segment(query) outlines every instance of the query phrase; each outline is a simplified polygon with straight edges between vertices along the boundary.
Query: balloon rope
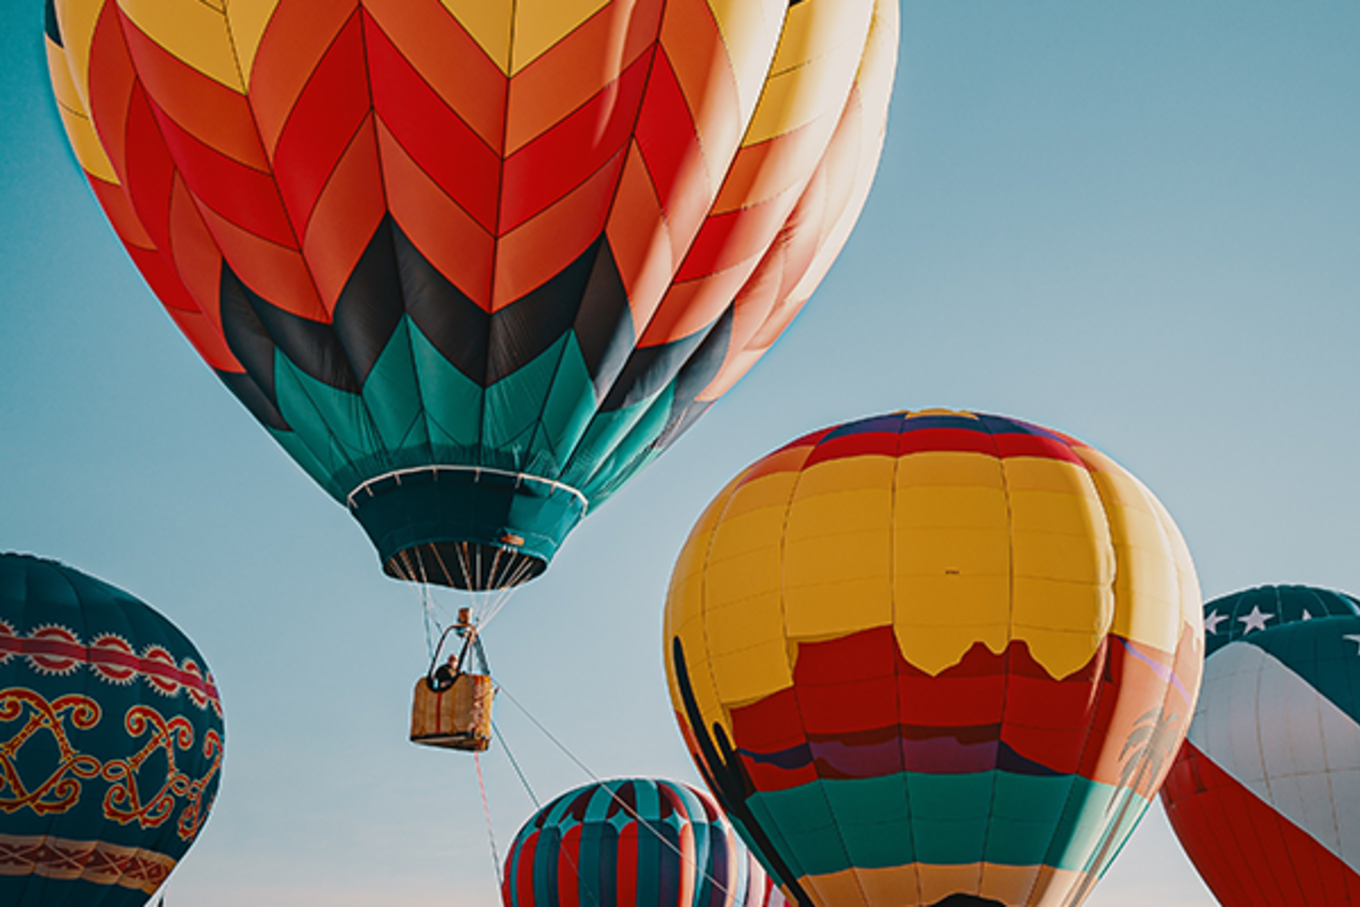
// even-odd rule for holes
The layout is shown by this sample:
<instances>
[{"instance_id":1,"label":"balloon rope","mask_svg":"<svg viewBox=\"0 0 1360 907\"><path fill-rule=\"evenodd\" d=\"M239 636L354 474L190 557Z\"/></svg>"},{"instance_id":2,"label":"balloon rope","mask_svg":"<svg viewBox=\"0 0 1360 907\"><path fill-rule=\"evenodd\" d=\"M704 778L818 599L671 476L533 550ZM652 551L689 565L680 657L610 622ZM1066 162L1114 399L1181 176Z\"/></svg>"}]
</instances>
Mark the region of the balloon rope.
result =
<instances>
[{"instance_id":1,"label":"balloon rope","mask_svg":"<svg viewBox=\"0 0 1360 907\"><path fill-rule=\"evenodd\" d=\"M528 781L502 733L493 719L491 724L494 737L498 740L505 751L513 768L536 810L541 809L541 804Z\"/></svg>"},{"instance_id":2,"label":"balloon rope","mask_svg":"<svg viewBox=\"0 0 1360 907\"><path fill-rule=\"evenodd\" d=\"M433 639L437 632L442 632L442 627L437 617L433 612L433 605L428 584L424 582L415 582L417 575L416 569L412 566L408 552L404 551L399 554L405 574L423 609L423 620L427 652L432 660L435 656L435 651ZM432 622L436 629L433 633L431 627Z\"/></svg>"},{"instance_id":3,"label":"balloon rope","mask_svg":"<svg viewBox=\"0 0 1360 907\"><path fill-rule=\"evenodd\" d=\"M494 617L498 615L514 594L522 581L532 568L532 562L525 558L520 561L515 567L509 578L510 583L501 589L479 622L480 626L485 627Z\"/></svg>"},{"instance_id":4,"label":"balloon rope","mask_svg":"<svg viewBox=\"0 0 1360 907\"><path fill-rule=\"evenodd\" d=\"M492 725L493 733L500 742L511 762L520 780L534 805L536 810L541 809L541 804L530 786L517 761L513 755L503 735L493 721ZM559 853L566 861L578 883L578 891L581 887L580 882L580 873L576 861L572 858L569 850L563 849ZM601 907L594 888L585 885L585 892L589 897L592 907ZM513 842L510 850L514 850Z\"/></svg>"},{"instance_id":5,"label":"balloon rope","mask_svg":"<svg viewBox=\"0 0 1360 907\"><path fill-rule=\"evenodd\" d=\"M504 887L504 880L502 875L501 864L496 845L485 785L480 760L480 753L474 752L474 760L487 829L489 843L499 889Z\"/></svg>"},{"instance_id":6,"label":"balloon rope","mask_svg":"<svg viewBox=\"0 0 1360 907\"><path fill-rule=\"evenodd\" d=\"M551 741L573 762L607 792L623 811L651 833L685 862L691 865L726 896L728 892L727 887L716 879L692 857L687 855L678 847L664 836L650 823L641 816L636 810L620 797L524 707L505 687L497 681L496 685L498 692L502 693Z\"/></svg>"},{"instance_id":7,"label":"balloon rope","mask_svg":"<svg viewBox=\"0 0 1360 907\"><path fill-rule=\"evenodd\" d=\"M469 568L466 542L461 542L456 549L458 556L458 562L465 587L470 590L474 587L469 573Z\"/></svg>"}]
</instances>

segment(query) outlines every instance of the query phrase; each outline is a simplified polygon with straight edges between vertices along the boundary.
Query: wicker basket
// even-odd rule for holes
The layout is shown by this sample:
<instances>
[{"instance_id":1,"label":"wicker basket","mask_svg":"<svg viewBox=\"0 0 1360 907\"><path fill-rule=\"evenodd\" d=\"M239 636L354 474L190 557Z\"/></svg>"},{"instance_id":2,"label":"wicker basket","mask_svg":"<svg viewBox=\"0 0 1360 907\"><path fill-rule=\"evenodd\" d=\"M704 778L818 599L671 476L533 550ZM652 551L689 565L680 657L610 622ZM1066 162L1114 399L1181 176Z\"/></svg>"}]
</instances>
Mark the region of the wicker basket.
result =
<instances>
[{"instance_id":1,"label":"wicker basket","mask_svg":"<svg viewBox=\"0 0 1360 907\"><path fill-rule=\"evenodd\" d=\"M423 676L416 684L414 694L410 738L414 743L471 751L485 751L491 743L491 719L494 685L489 675L460 674L451 687L441 692L433 691Z\"/></svg>"}]
</instances>

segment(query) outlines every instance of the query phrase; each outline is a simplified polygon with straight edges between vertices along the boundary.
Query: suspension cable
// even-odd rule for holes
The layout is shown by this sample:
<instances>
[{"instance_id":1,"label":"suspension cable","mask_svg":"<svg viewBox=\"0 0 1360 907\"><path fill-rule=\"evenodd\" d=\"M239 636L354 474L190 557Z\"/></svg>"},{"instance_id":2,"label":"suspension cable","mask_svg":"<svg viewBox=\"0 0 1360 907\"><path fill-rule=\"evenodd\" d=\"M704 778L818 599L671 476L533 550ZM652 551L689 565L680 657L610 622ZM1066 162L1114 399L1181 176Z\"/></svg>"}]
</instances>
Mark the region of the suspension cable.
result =
<instances>
[{"instance_id":1,"label":"suspension cable","mask_svg":"<svg viewBox=\"0 0 1360 907\"><path fill-rule=\"evenodd\" d=\"M481 798L493 862L498 885L498 889L503 888L504 882L499 855L497 850L484 780L480 760L480 753L473 752L474 762Z\"/></svg>"},{"instance_id":2,"label":"suspension cable","mask_svg":"<svg viewBox=\"0 0 1360 907\"><path fill-rule=\"evenodd\" d=\"M661 834L659 830L646 820L579 759L514 697L504 686L497 682L497 690L502 693L551 741L574 763L580 768L615 801L624 812L645 828L683 861L691 865L725 895L728 893L727 887L712 876L708 871Z\"/></svg>"},{"instance_id":3,"label":"suspension cable","mask_svg":"<svg viewBox=\"0 0 1360 907\"><path fill-rule=\"evenodd\" d=\"M520 768L502 734L493 721L492 724L493 732L500 741L510 759L511 763L534 804L536 811L541 809L541 805ZM577 881L579 887L580 879L580 873L577 863L572 857L568 849L560 849L559 854L566 861ZM590 899L591 907L602 907L594 889L588 885L585 890ZM502 887L506 883L502 879Z\"/></svg>"},{"instance_id":4,"label":"suspension cable","mask_svg":"<svg viewBox=\"0 0 1360 907\"><path fill-rule=\"evenodd\" d=\"M417 581L418 572L415 566L411 563L410 552L403 550L399 555L405 575L422 609L427 654L433 659L436 653L433 638L438 633L442 632L443 627L434 611L435 603L431 597L428 584L422 581ZM435 629L432 633L432 623Z\"/></svg>"},{"instance_id":5,"label":"suspension cable","mask_svg":"<svg viewBox=\"0 0 1360 907\"><path fill-rule=\"evenodd\" d=\"M541 803L534 792L502 733L493 719L491 723L494 738L498 740L505 751L513 768L536 810L541 809Z\"/></svg>"}]
</instances>

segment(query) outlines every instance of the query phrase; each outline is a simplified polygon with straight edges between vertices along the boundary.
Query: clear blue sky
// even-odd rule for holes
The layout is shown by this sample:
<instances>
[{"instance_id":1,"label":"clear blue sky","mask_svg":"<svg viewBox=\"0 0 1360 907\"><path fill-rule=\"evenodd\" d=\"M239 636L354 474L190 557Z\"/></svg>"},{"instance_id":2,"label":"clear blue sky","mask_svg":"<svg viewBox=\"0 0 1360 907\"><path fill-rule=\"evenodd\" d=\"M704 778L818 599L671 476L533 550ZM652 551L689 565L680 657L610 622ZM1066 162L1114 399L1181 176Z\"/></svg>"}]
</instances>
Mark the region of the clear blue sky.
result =
<instances>
[{"instance_id":1,"label":"clear blue sky","mask_svg":"<svg viewBox=\"0 0 1360 907\"><path fill-rule=\"evenodd\" d=\"M678 445L573 534L549 574L525 589L490 628L488 650L505 686L600 776L644 774L696 779L669 712L660 657L660 611L672 559L703 504L741 467L789 438L826 424L892 409L942 405L1010 414L1063 429L1103 448L1154 488L1186 533L1208 596L1266 582L1300 582L1360 591L1360 482L1356 352L1360 313L1360 4L1345 2L1032 2L904 0L901 60L887 148L872 199L849 246L808 308L770 355ZM193 354L127 261L67 152L45 81L40 0L0 0L0 455L0 547L54 556L135 592L171 617L200 644L225 694L228 734L225 776L213 819L167 887L167 904L352 907L499 903L471 760L405 742L410 692L426 649L415 595L381 575L363 532L286 458ZM1089 903L1098 907L1212 905L1160 816L1152 813ZM504 699L497 718L543 799L586 778ZM496 839L502 850L532 807L498 748L484 760Z\"/></svg>"}]
</instances>

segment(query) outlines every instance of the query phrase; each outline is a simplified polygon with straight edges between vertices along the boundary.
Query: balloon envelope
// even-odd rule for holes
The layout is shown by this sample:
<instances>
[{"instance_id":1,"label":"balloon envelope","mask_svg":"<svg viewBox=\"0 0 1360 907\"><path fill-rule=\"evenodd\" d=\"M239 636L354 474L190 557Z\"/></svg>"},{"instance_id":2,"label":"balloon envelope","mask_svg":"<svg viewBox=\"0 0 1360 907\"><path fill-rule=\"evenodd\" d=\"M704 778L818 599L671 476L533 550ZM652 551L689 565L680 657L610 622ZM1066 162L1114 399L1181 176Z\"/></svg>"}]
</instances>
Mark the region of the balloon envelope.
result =
<instances>
[{"instance_id":1,"label":"balloon envelope","mask_svg":"<svg viewBox=\"0 0 1360 907\"><path fill-rule=\"evenodd\" d=\"M875 417L815 432L755 462L730 483L700 517L675 566L666 606L664 638L672 698L683 733L706 780L733 822L773 875L802 903L825 905L1007 905L1079 903L1114 857L1152 797L1187 726L1198 686L1202 647L1198 587L1190 557L1170 516L1147 489L1104 454L1068 436L1011 419L964 412L928 411Z\"/></svg>"},{"instance_id":2,"label":"balloon envelope","mask_svg":"<svg viewBox=\"0 0 1360 907\"><path fill-rule=\"evenodd\" d=\"M190 641L165 618L127 593L56 562L15 554L0 554L0 853L0 902L10 907L53 907L78 903L114 907L140 907L159 886L194 841L208 815L218 788L223 750L223 720L217 689L202 657Z\"/></svg>"},{"instance_id":3,"label":"balloon envelope","mask_svg":"<svg viewBox=\"0 0 1360 907\"><path fill-rule=\"evenodd\" d=\"M506 858L503 893L505 907L564 907L568 905L635 905L639 907L776 907L784 902L709 796L681 782L635 778L598 782L567 792L536 812L519 831Z\"/></svg>"},{"instance_id":4,"label":"balloon envelope","mask_svg":"<svg viewBox=\"0 0 1360 907\"><path fill-rule=\"evenodd\" d=\"M1345 594L1294 586L1254 589L1255 626L1215 650L1206 660L1203 691L1188 736L1161 791L1171 825L1203 879L1224 907L1294 907L1360 904L1360 616L1354 614L1354 600ZM1205 614L1225 614L1241 593L1205 604ZM1352 614L1326 617L1318 602ZM1262 631L1260 614L1274 617L1281 624ZM1298 605L1307 606L1310 618L1302 618Z\"/></svg>"},{"instance_id":5,"label":"balloon envelope","mask_svg":"<svg viewBox=\"0 0 1360 907\"><path fill-rule=\"evenodd\" d=\"M293 0L202 6L175 0L48 0L47 49L53 88L76 156L131 258L199 353L297 462L364 525L388 574L467 588L511 586L541 572L576 522L660 453L763 354L812 292L845 241L867 195L881 147L898 41L896 0L552 0Z\"/></svg>"},{"instance_id":6,"label":"balloon envelope","mask_svg":"<svg viewBox=\"0 0 1360 907\"><path fill-rule=\"evenodd\" d=\"M1300 585L1268 585L1243 590L1215 599L1204 606L1206 658L1228 644L1254 632L1324 616L1347 616L1360 614L1360 603L1348 593Z\"/></svg>"}]
</instances>

